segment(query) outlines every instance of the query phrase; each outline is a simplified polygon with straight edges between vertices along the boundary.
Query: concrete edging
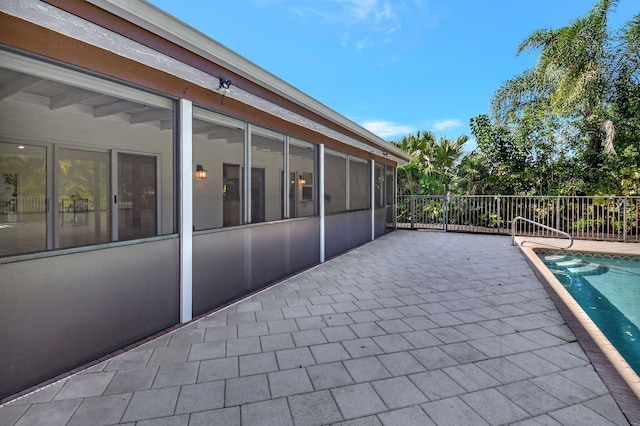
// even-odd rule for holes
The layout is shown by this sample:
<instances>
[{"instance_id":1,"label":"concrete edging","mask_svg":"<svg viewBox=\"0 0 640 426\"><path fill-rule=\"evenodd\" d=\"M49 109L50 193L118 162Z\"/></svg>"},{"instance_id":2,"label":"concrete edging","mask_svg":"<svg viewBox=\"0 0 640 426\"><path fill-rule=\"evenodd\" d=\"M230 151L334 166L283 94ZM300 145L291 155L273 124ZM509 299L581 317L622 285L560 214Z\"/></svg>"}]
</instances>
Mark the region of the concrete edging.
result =
<instances>
[{"instance_id":1,"label":"concrete edging","mask_svg":"<svg viewBox=\"0 0 640 426\"><path fill-rule=\"evenodd\" d=\"M555 291L558 296L583 327L623 379L639 400L640 398L640 378L616 349L554 275L544 264L535 252L535 248L548 250L548 246L542 245L537 245L528 241L531 245L525 247L521 245L522 238L516 236L516 242L520 250L540 278L544 279L549 286ZM608 253L629 254L626 250L616 251L612 251L609 249L600 250L600 252ZM583 252L586 251L597 252L589 247L578 248L574 245L572 249ZM567 250L568 253L574 250Z\"/></svg>"}]
</instances>

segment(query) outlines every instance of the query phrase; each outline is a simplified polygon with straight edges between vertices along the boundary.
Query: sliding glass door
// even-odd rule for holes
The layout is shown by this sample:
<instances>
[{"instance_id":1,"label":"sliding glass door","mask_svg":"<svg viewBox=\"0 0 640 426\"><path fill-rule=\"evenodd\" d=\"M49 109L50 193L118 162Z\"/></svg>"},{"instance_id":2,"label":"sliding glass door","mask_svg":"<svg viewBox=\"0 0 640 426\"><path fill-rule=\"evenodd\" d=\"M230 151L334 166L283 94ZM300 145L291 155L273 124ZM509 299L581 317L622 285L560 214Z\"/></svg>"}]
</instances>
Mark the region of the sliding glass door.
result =
<instances>
[{"instance_id":1,"label":"sliding glass door","mask_svg":"<svg viewBox=\"0 0 640 426\"><path fill-rule=\"evenodd\" d=\"M120 241L155 236L158 232L158 206L157 187L158 183L157 156L133 154L110 151L95 151L61 148L57 152L57 172L56 187L58 210L57 225L57 242L54 248L62 248L92 245L112 241ZM114 158L115 167L110 167Z\"/></svg>"}]
</instances>

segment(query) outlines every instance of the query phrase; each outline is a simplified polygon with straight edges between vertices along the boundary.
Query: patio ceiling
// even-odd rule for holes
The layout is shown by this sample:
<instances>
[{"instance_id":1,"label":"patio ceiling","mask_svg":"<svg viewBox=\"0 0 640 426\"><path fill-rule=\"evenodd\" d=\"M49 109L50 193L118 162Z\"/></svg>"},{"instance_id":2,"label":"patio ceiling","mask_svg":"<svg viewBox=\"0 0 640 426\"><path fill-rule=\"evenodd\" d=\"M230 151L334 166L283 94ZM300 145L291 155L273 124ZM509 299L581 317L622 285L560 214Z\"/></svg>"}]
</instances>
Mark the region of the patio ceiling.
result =
<instances>
[{"instance_id":1,"label":"patio ceiling","mask_svg":"<svg viewBox=\"0 0 640 426\"><path fill-rule=\"evenodd\" d=\"M59 82L6 69L0 69L0 101L13 101L47 108L51 110L62 110L98 118L117 116L132 124L139 124L156 122L161 129L168 130L173 127L173 112L168 109L160 108L129 100L124 100L120 98Z\"/></svg>"}]
</instances>

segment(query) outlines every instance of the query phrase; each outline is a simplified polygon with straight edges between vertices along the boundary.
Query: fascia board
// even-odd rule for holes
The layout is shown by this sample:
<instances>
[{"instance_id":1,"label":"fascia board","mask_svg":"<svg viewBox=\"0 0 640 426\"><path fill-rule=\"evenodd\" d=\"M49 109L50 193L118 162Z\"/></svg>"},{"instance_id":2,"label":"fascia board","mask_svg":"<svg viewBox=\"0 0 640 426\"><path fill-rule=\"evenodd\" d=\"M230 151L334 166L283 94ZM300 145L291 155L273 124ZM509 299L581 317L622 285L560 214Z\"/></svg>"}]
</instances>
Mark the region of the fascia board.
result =
<instances>
[{"instance_id":1,"label":"fascia board","mask_svg":"<svg viewBox=\"0 0 640 426\"><path fill-rule=\"evenodd\" d=\"M341 115L240 55L232 51L211 38L146 1L132 0L87 0L92 4L149 31L237 74L263 87L348 130L365 138L382 150L394 155L398 159L410 162L411 158L408 154L359 125Z\"/></svg>"}]
</instances>

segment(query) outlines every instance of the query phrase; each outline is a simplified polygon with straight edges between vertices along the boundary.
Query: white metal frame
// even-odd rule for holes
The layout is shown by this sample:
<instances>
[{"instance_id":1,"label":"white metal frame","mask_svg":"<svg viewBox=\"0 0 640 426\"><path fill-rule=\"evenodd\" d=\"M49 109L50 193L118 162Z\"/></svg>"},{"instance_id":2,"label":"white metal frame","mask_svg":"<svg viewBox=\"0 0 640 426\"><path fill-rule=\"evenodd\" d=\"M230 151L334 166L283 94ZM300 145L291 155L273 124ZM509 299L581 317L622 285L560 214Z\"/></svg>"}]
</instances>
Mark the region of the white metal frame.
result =
<instances>
[{"instance_id":1,"label":"white metal frame","mask_svg":"<svg viewBox=\"0 0 640 426\"><path fill-rule=\"evenodd\" d=\"M193 215L192 208L193 204L192 157L192 128L193 106L191 101L180 99L178 109L178 122L179 164L180 187L179 214L180 268L180 322L184 323L192 320L193 298L192 282L193 228Z\"/></svg>"},{"instance_id":2,"label":"white metal frame","mask_svg":"<svg viewBox=\"0 0 640 426\"><path fill-rule=\"evenodd\" d=\"M325 144L319 144L319 159L318 182L319 187L318 202L320 221L320 261L321 263L325 262L325 205L324 201L325 187Z\"/></svg>"}]
</instances>

